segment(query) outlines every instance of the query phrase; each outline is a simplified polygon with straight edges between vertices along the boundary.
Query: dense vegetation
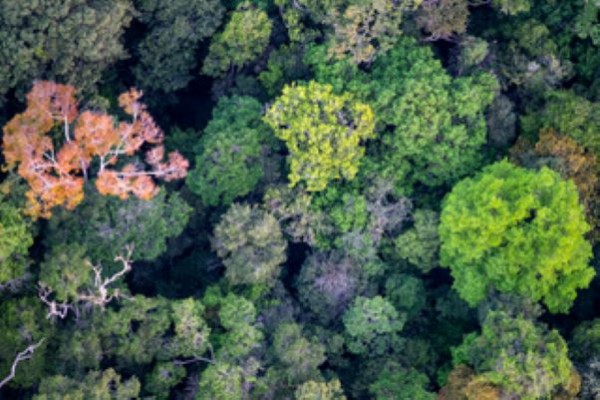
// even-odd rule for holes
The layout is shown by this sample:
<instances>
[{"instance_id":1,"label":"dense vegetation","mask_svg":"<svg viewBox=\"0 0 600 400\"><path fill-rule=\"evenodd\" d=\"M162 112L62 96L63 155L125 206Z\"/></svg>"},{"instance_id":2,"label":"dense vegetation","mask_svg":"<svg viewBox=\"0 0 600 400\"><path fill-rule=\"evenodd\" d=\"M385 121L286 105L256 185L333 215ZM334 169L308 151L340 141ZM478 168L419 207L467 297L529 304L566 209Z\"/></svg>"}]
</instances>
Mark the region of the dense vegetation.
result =
<instances>
[{"instance_id":1,"label":"dense vegetation","mask_svg":"<svg viewBox=\"0 0 600 400\"><path fill-rule=\"evenodd\" d=\"M3 128L0 179L0 399L188 399L207 400L288 399L473 400L600 399L600 84L600 1L591 0L0 0L0 124Z\"/></svg>"}]
</instances>

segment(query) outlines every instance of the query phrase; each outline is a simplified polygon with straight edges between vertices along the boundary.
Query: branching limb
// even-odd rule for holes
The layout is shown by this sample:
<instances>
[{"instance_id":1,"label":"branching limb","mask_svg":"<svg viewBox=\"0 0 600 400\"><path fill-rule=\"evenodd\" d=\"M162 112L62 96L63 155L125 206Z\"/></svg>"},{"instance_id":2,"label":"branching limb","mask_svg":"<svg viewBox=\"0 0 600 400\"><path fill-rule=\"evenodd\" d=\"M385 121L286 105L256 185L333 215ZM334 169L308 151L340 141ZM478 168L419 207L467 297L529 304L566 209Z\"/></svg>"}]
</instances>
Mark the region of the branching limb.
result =
<instances>
[{"instance_id":1,"label":"branching limb","mask_svg":"<svg viewBox=\"0 0 600 400\"><path fill-rule=\"evenodd\" d=\"M44 342L45 338L43 338L37 343L29 346L24 350L22 352L18 353L11 367L11 371L9 375L0 381L0 389L9 382L15 377L17 367L20 362L30 359L33 355L36 349Z\"/></svg>"}]
</instances>

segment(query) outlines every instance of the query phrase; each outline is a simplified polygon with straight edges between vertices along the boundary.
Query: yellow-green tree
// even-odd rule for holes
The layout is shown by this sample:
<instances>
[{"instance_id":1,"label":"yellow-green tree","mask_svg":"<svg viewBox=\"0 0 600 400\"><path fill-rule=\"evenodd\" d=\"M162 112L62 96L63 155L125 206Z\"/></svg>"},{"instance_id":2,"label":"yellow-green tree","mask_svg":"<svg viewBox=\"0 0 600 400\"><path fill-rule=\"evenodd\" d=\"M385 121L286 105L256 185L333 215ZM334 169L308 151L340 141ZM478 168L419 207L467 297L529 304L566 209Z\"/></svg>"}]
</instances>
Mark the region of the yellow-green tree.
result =
<instances>
[{"instance_id":1,"label":"yellow-green tree","mask_svg":"<svg viewBox=\"0 0 600 400\"><path fill-rule=\"evenodd\" d=\"M488 167L475 177L466 179L457 184L444 201L439 231L441 241L440 264L450 268L455 281L454 286L460 296L473 306L481 302L492 291L522 295L534 301L543 301L551 312L567 312L576 297L578 289L587 287L594 275L594 270L587 265L592 256L592 249L584 236L589 230L574 182L562 180L559 174L545 167L536 172L515 166L507 161L501 161Z\"/></svg>"},{"instance_id":2,"label":"yellow-green tree","mask_svg":"<svg viewBox=\"0 0 600 400\"><path fill-rule=\"evenodd\" d=\"M344 178L350 180L356 176L364 150L360 143L374 136L374 114L368 105L358 102L348 93L334 95L332 86L311 81L307 84L296 84L285 87L281 96L274 102L266 113L265 120L274 130L276 136L285 142L288 148L290 167L289 180L292 187L301 181L305 181L308 191L323 191L330 181Z\"/></svg>"}]
</instances>

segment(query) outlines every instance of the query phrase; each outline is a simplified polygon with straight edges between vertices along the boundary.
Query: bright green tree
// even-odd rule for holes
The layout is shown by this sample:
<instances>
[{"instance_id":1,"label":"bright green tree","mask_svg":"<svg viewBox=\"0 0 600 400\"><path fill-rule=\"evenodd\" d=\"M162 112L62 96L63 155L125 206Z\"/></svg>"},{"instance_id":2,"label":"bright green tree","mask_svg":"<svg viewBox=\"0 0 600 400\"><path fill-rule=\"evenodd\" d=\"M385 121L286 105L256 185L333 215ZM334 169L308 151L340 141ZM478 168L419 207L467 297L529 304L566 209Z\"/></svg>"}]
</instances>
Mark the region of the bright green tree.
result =
<instances>
[{"instance_id":1,"label":"bright green tree","mask_svg":"<svg viewBox=\"0 0 600 400\"><path fill-rule=\"evenodd\" d=\"M344 178L350 180L356 176L364 150L360 143L374 136L374 117L370 107L355 100L351 94L334 95L332 86L311 81L307 84L298 84L285 87L281 96L271 105L265 116L265 121L273 128L275 135L286 143L289 151L290 170L289 179L291 187L305 180L308 191L320 191L326 188L328 182Z\"/></svg>"},{"instance_id":2,"label":"bright green tree","mask_svg":"<svg viewBox=\"0 0 600 400\"><path fill-rule=\"evenodd\" d=\"M559 387L567 385L570 379L572 364L568 357L568 349L564 340L556 330L549 331L544 325L538 324L521 316L512 316L502 311L491 311L484 321L481 332L467 335L461 345L452 351L454 365L465 364L471 365L480 377L498 387L506 394L525 400L533 400L547 398Z\"/></svg>"},{"instance_id":3,"label":"bright green tree","mask_svg":"<svg viewBox=\"0 0 600 400\"><path fill-rule=\"evenodd\" d=\"M178 0L174 1L146 0L137 0L136 5L140 21L146 24L149 30L138 45L139 63L134 69L138 85L145 89L157 89L167 92L173 91L185 87L192 78L191 70L196 67L198 46L202 40L211 36L219 26L225 9L218 0Z\"/></svg>"},{"instance_id":4,"label":"bright green tree","mask_svg":"<svg viewBox=\"0 0 600 400\"><path fill-rule=\"evenodd\" d=\"M186 182L191 191L199 195L205 204L213 206L230 204L236 197L243 196L251 192L264 174L264 169L261 162L267 147L270 133L268 128L261 119L262 105L256 100L250 97L243 97L236 96L228 98L221 98L215 109L211 120L204 131L197 148L196 166L187 176Z\"/></svg>"},{"instance_id":5,"label":"bright green tree","mask_svg":"<svg viewBox=\"0 0 600 400\"><path fill-rule=\"evenodd\" d=\"M278 221L272 216L259 208L241 204L234 203L229 209L215 228L212 246L222 260L225 266L227 279L234 284L271 284L279 273L281 264L286 260L286 253L287 243L284 239Z\"/></svg>"},{"instance_id":6,"label":"bright green tree","mask_svg":"<svg viewBox=\"0 0 600 400\"><path fill-rule=\"evenodd\" d=\"M248 0L239 4L236 10L232 12L231 17L225 26L224 30L212 37L208 55L204 61L202 72L213 77L221 77L230 72L238 70L261 55L268 45L272 27L272 23L265 12L257 8Z\"/></svg>"},{"instance_id":7,"label":"bright green tree","mask_svg":"<svg viewBox=\"0 0 600 400\"><path fill-rule=\"evenodd\" d=\"M592 256L591 247L584 237L589 228L584 218L584 212L579 202L577 189L573 183L564 181L558 173L544 167L538 172L523 169L503 160L488 167L473 178L466 179L457 184L444 201L439 232L441 241L441 265L449 267L454 278L454 286L462 298L473 306L485 299L490 290L526 296L535 301L543 301L551 312L567 312L575 298L577 289L587 287L594 275L594 270L587 265Z\"/></svg>"}]
</instances>

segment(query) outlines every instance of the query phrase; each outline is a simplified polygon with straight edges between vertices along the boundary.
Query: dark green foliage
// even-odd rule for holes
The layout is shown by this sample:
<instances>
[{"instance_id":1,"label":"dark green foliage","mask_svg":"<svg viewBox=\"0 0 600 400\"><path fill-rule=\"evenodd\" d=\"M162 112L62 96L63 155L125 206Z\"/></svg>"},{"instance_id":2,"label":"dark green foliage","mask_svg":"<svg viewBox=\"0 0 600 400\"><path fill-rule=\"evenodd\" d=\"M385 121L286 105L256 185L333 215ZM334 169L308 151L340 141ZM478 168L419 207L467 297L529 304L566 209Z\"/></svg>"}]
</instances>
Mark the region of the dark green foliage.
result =
<instances>
[{"instance_id":1,"label":"dark green foliage","mask_svg":"<svg viewBox=\"0 0 600 400\"><path fill-rule=\"evenodd\" d=\"M178 193L169 194L163 189L157 196L147 201L132 197L125 201L112 197L101 196L94 191L88 194L84 203L75 212L59 210L50 222L47 243L51 247L60 243L78 243L86 246L88 255L93 262L112 261L116 255L124 251L125 246L130 245L134 247L133 260L153 260L167 250L167 239L177 236L183 231L191 213L191 209Z\"/></svg>"},{"instance_id":2,"label":"dark green foliage","mask_svg":"<svg viewBox=\"0 0 600 400\"><path fill-rule=\"evenodd\" d=\"M412 369L405 369L395 362L390 362L383 366L381 372L374 383L369 387L369 391L376 399L381 400L432 400L436 399L436 395L426 389L429 382L427 376Z\"/></svg>"},{"instance_id":3,"label":"dark green foliage","mask_svg":"<svg viewBox=\"0 0 600 400\"><path fill-rule=\"evenodd\" d=\"M33 244L33 238L29 228L29 224L18 208L7 201L4 196L0 195L0 285L12 280L20 278L25 273L26 267L26 258L29 247Z\"/></svg>"},{"instance_id":4,"label":"dark green foliage","mask_svg":"<svg viewBox=\"0 0 600 400\"><path fill-rule=\"evenodd\" d=\"M0 376L4 379L9 373L12 364L18 353L24 350L29 346L44 340L36 350L31 358L22 362L27 364L18 366L15 377L8 385L18 387L30 387L38 383L44 377L46 364L45 354L53 333L53 328L47 318L41 302L36 297L24 297L20 299L3 300L0 304Z\"/></svg>"},{"instance_id":5,"label":"dark green foliage","mask_svg":"<svg viewBox=\"0 0 600 400\"><path fill-rule=\"evenodd\" d=\"M138 84L145 89L161 90L167 92L183 88L187 85L192 78L191 71L197 66L197 53L199 42L211 36L220 25L224 10L220 2L216 0L178 0L174 1L146 0L136 0L136 6L139 12L139 19L148 26L149 32L140 42L137 50L139 54L139 63L134 70Z\"/></svg>"},{"instance_id":6,"label":"dark green foliage","mask_svg":"<svg viewBox=\"0 0 600 400\"><path fill-rule=\"evenodd\" d=\"M540 130L549 128L553 129L563 135L569 136L575 140L581 145L600 156L600 103L591 102L583 97L577 95L571 91L550 91L546 96L545 104L539 111L528 114L522 117L521 121L524 133L535 137Z\"/></svg>"},{"instance_id":7,"label":"dark green foliage","mask_svg":"<svg viewBox=\"0 0 600 400\"><path fill-rule=\"evenodd\" d=\"M267 152L267 145L270 141L269 134L269 128L261 121L262 105L254 98L233 96L229 98L221 98L213 113L213 117L204 131L197 148L196 167L189 174L186 182L191 191L199 195L204 203L211 206L228 205L237 197L243 196L252 191L264 174L263 159Z\"/></svg>"},{"instance_id":8,"label":"dark green foliage","mask_svg":"<svg viewBox=\"0 0 600 400\"><path fill-rule=\"evenodd\" d=\"M396 238L394 243L395 247L395 254L400 258L406 261L417 268L422 272L427 273L438 265L439 251L440 242L438 233L439 217L438 213L430 210L418 210L413 214L414 226Z\"/></svg>"},{"instance_id":9,"label":"dark green foliage","mask_svg":"<svg viewBox=\"0 0 600 400\"><path fill-rule=\"evenodd\" d=\"M129 0L106 1L72 0L40 1L28 0L15 2L10 0L1 0L0 5L0 91L0 97L12 88L27 89L33 79L47 78L71 84L82 90L90 89L99 81L104 70L117 61L126 57L127 53L122 44L123 29L129 25L133 12L133 6Z\"/></svg>"}]
</instances>

